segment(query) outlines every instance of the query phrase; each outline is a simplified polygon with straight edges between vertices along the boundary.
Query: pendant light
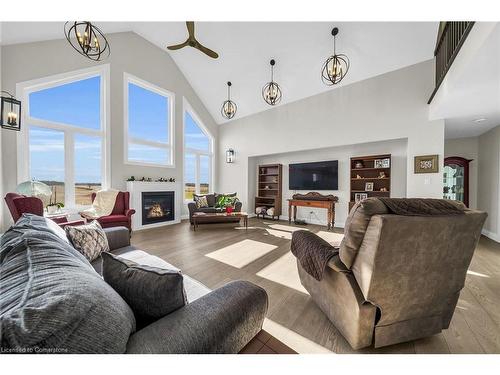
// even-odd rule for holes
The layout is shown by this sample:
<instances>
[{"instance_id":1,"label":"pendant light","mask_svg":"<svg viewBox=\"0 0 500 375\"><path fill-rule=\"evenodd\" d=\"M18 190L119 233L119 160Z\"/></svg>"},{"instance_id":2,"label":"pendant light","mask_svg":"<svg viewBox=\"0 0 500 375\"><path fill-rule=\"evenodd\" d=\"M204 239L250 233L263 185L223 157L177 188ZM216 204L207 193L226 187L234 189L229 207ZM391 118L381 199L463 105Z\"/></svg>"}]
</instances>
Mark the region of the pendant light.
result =
<instances>
[{"instance_id":1,"label":"pendant light","mask_svg":"<svg viewBox=\"0 0 500 375\"><path fill-rule=\"evenodd\" d=\"M66 39L75 50L82 55L94 61L100 61L102 57L109 57L110 53L110 47L108 42L101 30L90 22L86 21L77 21L73 22L66 22L64 28Z\"/></svg>"},{"instance_id":2,"label":"pendant light","mask_svg":"<svg viewBox=\"0 0 500 375\"><path fill-rule=\"evenodd\" d=\"M276 62L273 58L271 61L270 59L271 73L271 81L264 86L262 90L262 94L263 98L268 104L273 106L277 104L281 101L282 95L281 89L279 85L274 81L274 66Z\"/></svg>"},{"instance_id":3,"label":"pendant light","mask_svg":"<svg viewBox=\"0 0 500 375\"><path fill-rule=\"evenodd\" d=\"M0 126L4 129L20 131L21 127L21 102L14 97L13 95L6 91L0 91L8 96L1 96L0 111Z\"/></svg>"},{"instance_id":4,"label":"pendant light","mask_svg":"<svg viewBox=\"0 0 500 375\"><path fill-rule=\"evenodd\" d=\"M227 82L228 89L228 100L224 101L221 109L221 113L224 118L228 119L232 119L235 115L237 110L237 106L235 102L231 100L230 95L230 89L232 85L231 81Z\"/></svg>"},{"instance_id":5,"label":"pendant light","mask_svg":"<svg viewBox=\"0 0 500 375\"><path fill-rule=\"evenodd\" d=\"M339 31L339 29L335 27L332 31L333 39L333 55L328 58L323 65L322 70L322 81L327 85L331 86L339 83L346 75L349 69L350 64L348 57L344 54L336 54L336 37Z\"/></svg>"}]
</instances>

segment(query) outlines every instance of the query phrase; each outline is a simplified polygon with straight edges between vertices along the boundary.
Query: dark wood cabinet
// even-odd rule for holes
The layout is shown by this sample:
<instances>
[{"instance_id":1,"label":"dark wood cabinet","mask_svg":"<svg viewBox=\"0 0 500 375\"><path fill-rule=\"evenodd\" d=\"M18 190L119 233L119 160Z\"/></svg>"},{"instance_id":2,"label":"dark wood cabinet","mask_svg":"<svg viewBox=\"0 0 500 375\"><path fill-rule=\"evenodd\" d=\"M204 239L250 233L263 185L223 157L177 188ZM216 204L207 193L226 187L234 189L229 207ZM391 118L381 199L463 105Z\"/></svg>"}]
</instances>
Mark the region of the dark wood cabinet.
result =
<instances>
[{"instance_id":1,"label":"dark wood cabinet","mask_svg":"<svg viewBox=\"0 0 500 375\"><path fill-rule=\"evenodd\" d=\"M275 216L278 220L282 210L282 164L267 164L267 165L258 165L257 195L255 198L255 209L258 207L264 207L267 209L273 208L274 214L270 215L267 213L261 217L271 216L274 220Z\"/></svg>"},{"instance_id":2,"label":"dark wood cabinet","mask_svg":"<svg viewBox=\"0 0 500 375\"><path fill-rule=\"evenodd\" d=\"M469 208L469 163L473 160L455 156L445 158L444 162L443 183L443 199L457 200L462 202Z\"/></svg>"}]
</instances>

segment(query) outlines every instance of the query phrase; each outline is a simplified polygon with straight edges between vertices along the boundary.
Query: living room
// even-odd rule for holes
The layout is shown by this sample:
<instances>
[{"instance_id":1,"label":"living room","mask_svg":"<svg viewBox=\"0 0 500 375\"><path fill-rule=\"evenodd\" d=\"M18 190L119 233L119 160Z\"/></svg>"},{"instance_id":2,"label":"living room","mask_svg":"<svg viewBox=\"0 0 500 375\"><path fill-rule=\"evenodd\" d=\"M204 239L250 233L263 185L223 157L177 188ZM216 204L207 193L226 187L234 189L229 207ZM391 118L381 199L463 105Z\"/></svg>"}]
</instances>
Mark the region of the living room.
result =
<instances>
[{"instance_id":1,"label":"living room","mask_svg":"<svg viewBox=\"0 0 500 375\"><path fill-rule=\"evenodd\" d=\"M500 354L500 105L500 23L477 13L417 15L414 20L396 12L389 23L383 15L347 16L328 20L293 12L280 20L252 15L247 18L192 15L180 5L177 16L167 20L109 13L89 21L67 21L82 17L78 10L55 17L31 15L30 21L0 17L0 88L2 92L0 143L0 195L4 198L0 211L1 266L0 347L2 354L26 353L201 354L273 354L278 359L280 354L340 353L361 354Z\"/></svg>"}]
</instances>

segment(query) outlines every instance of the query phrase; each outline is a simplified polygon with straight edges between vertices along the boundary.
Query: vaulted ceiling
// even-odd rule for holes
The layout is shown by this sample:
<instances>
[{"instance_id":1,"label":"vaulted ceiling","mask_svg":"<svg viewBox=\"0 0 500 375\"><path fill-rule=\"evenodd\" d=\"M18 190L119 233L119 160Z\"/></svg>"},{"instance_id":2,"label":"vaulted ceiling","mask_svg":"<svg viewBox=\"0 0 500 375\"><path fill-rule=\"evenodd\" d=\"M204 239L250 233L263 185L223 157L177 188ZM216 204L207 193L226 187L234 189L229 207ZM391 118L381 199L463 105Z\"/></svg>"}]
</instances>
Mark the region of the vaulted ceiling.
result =
<instances>
[{"instance_id":1,"label":"vaulted ceiling","mask_svg":"<svg viewBox=\"0 0 500 375\"><path fill-rule=\"evenodd\" d=\"M281 105L333 89L323 84L320 77L322 63L332 52L332 41L331 30L334 25L340 29L337 39L337 52L348 54L351 64L349 73L340 85L345 85L433 58L438 22L213 22L196 22L196 36L201 43L219 53L219 58L214 60L192 48L185 48L175 51L166 50L165 46L182 42L188 37L185 24L181 22L98 22L99 27L106 33L125 31L133 31L169 53L179 67L217 123L225 122L220 113L220 108L227 95L226 81L232 81L232 99L238 103L238 113L233 120L272 108L263 101L261 94L262 87L270 78L269 59L274 58L277 63L275 69L275 81L281 85L283 92ZM63 22L41 22L35 23L7 22L2 24L2 44L11 44L63 38Z\"/></svg>"}]
</instances>

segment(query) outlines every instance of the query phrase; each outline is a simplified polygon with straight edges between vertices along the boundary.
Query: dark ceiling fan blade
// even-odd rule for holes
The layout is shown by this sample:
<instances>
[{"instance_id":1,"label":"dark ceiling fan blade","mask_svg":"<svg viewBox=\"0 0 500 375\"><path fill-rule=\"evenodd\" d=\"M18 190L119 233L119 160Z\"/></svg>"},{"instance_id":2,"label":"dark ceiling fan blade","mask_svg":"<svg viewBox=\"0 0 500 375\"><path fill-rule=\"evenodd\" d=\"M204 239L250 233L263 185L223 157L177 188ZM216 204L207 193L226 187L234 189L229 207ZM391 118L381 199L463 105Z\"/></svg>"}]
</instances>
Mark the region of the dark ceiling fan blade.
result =
<instances>
[{"instance_id":1,"label":"dark ceiling fan blade","mask_svg":"<svg viewBox=\"0 0 500 375\"><path fill-rule=\"evenodd\" d=\"M192 21L186 21L186 24L190 40L191 39L195 39L195 29L194 22Z\"/></svg>"},{"instance_id":2,"label":"dark ceiling fan blade","mask_svg":"<svg viewBox=\"0 0 500 375\"><path fill-rule=\"evenodd\" d=\"M218 54L212 50L202 45L201 43L197 42L197 44L193 47L198 49L207 55L212 58L216 59L218 58Z\"/></svg>"},{"instance_id":3,"label":"dark ceiling fan blade","mask_svg":"<svg viewBox=\"0 0 500 375\"><path fill-rule=\"evenodd\" d=\"M188 45L188 41L185 42L180 44L169 46L166 47L170 50L177 50L184 47Z\"/></svg>"}]
</instances>

